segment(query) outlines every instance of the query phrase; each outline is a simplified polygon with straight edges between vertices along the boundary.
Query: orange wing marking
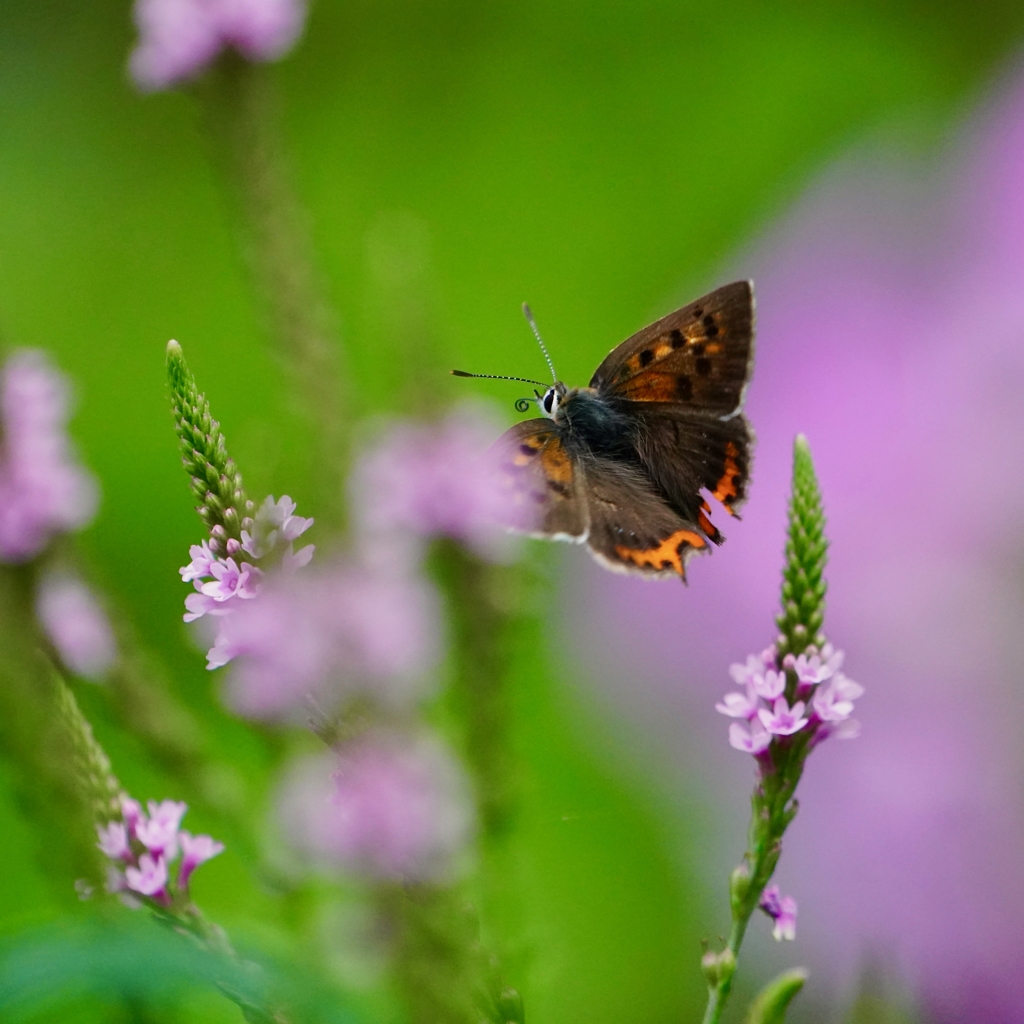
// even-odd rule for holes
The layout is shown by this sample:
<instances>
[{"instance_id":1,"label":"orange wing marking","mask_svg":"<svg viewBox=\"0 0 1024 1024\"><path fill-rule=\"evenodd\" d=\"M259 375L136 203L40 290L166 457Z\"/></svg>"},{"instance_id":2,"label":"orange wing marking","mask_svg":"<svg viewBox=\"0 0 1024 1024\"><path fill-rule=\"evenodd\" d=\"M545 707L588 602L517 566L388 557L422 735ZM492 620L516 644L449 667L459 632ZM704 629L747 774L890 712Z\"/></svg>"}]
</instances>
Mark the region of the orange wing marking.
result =
<instances>
[{"instance_id":1,"label":"orange wing marking","mask_svg":"<svg viewBox=\"0 0 1024 1024\"><path fill-rule=\"evenodd\" d=\"M738 451L733 441L728 441L726 448L725 469L712 494L717 500L722 503L731 516L735 514L729 505L739 496L736 484L737 479L741 474L736 460Z\"/></svg>"},{"instance_id":2,"label":"orange wing marking","mask_svg":"<svg viewBox=\"0 0 1024 1024\"><path fill-rule=\"evenodd\" d=\"M616 546L616 553L620 559L631 561L640 568L648 566L657 570L673 569L681 577L686 578L682 555L683 546L702 548L706 546L706 540L695 532L684 529L672 534L657 547L645 550L628 548L624 546Z\"/></svg>"}]
</instances>

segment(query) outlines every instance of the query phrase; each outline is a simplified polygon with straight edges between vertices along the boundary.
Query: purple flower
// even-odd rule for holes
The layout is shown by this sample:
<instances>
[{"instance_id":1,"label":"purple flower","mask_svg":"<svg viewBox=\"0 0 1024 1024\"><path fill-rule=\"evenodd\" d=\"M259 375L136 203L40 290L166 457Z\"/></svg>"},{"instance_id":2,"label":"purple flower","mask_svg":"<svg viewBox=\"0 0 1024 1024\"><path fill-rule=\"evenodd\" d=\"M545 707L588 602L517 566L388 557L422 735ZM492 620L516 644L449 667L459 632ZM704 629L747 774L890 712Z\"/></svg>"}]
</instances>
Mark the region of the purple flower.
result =
<instances>
[{"instance_id":1,"label":"purple flower","mask_svg":"<svg viewBox=\"0 0 1024 1024\"><path fill-rule=\"evenodd\" d=\"M212 574L212 566L218 560L217 555L212 552L207 541L203 541L200 545L191 545L190 550L191 561L188 565L178 570L184 582L198 581Z\"/></svg>"},{"instance_id":2,"label":"purple flower","mask_svg":"<svg viewBox=\"0 0 1024 1024\"><path fill-rule=\"evenodd\" d=\"M131 74L137 85L144 90L164 89L198 74L226 47L232 47L251 60L266 61L278 59L290 49L302 31L306 12L304 0L136 0L135 19L139 32L139 42L129 61Z\"/></svg>"},{"instance_id":3,"label":"purple flower","mask_svg":"<svg viewBox=\"0 0 1024 1024\"><path fill-rule=\"evenodd\" d=\"M794 940L796 936L797 904L795 900L790 896L781 897L779 886L774 884L765 888L758 906L774 921L773 936L777 941L785 940Z\"/></svg>"},{"instance_id":4,"label":"purple flower","mask_svg":"<svg viewBox=\"0 0 1024 1024\"><path fill-rule=\"evenodd\" d=\"M842 699L834 685L830 685L826 687L819 687L812 700L812 706L815 713L823 722L837 723L848 719L854 708L853 701Z\"/></svg>"},{"instance_id":5,"label":"purple flower","mask_svg":"<svg viewBox=\"0 0 1024 1024\"><path fill-rule=\"evenodd\" d=\"M757 756L765 752L771 743L771 735L757 717L751 721L749 730L737 722L730 725L729 734L730 745L734 748Z\"/></svg>"},{"instance_id":6,"label":"purple flower","mask_svg":"<svg viewBox=\"0 0 1024 1024\"><path fill-rule=\"evenodd\" d=\"M768 701L775 700L784 692L786 683L786 673L782 671L768 670L762 675L753 675L752 680L752 685L758 696Z\"/></svg>"},{"instance_id":7,"label":"purple flower","mask_svg":"<svg viewBox=\"0 0 1024 1024\"><path fill-rule=\"evenodd\" d=\"M129 841L128 830L124 822L113 821L104 826L96 826L99 838L98 847L104 855L114 860L126 860L133 859Z\"/></svg>"},{"instance_id":8,"label":"purple flower","mask_svg":"<svg viewBox=\"0 0 1024 1024\"><path fill-rule=\"evenodd\" d=\"M775 701L771 711L762 707L758 712L758 716L762 724L769 733L782 736L790 735L798 731L808 723L808 719L804 717L805 703L801 701L795 702L791 710L784 697L779 697Z\"/></svg>"},{"instance_id":9,"label":"purple flower","mask_svg":"<svg viewBox=\"0 0 1024 1024\"><path fill-rule=\"evenodd\" d=\"M313 519L294 516L296 503L292 502L289 496L284 495L276 503L272 495L266 498L255 515L252 532L242 530L242 549L251 556L258 559L268 555L279 543L290 544L315 523Z\"/></svg>"},{"instance_id":10,"label":"purple flower","mask_svg":"<svg viewBox=\"0 0 1024 1024\"><path fill-rule=\"evenodd\" d=\"M749 655L745 664L736 663L730 664L729 672L735 683L740 686L745 686L751 682L755 676L763 676L767 664L761 656Z\"/></svg>"},{"instance_id":11,"label":"purple flower","mask_svg":"<svg viewBox=\"0 0 1024 1024\"><path fill-rule=\"evenodd\" d=\"M238 713L257 718L286 717L307 707L310 699L331 706L359 692L385 705L400 706L420 696L439 655L437 637L440 627L436 595L431 586L416 576L391 576L339 564L314 573L280 577L271 582L256 601L249 602L223 620L217 641L209 656L209 667L235 659L227 685L228 702Z\"/></svg>"},{"instance_id":12,"label":"purple flower","mask_svg":"<svg viewBox=\"0 0 1024 1024\"><path fill-rule=\"evenodd\" d=\"M162 902L166 901L168 897L166 889L168 878L167 862L162 855L151 856L147 854L142 854L139 859L138 867L127 866L124 873L128 888L145 896L155 898Z\"/></svg>"},{"instance_id":13,"label":"purple flower","mask_svg":"<svg viewBox=\"0 0 1024 1024\"><path fill-rule=\"evenodd\" d=\"M197 867L225 850L225 846L208 835L193 836L187 831L181 830L178 834L183 859L179 871L177 884L179 888L183 889L187 887L190 876Z\"/></svg>"},{"instance_id":14,"label":"purple flower","mask_svg":"<svg viewBox=\"0 0 1024 1024\"><path fill-rule=\"evenodd\" d=\"M354 469L350 485L352 505L361 534L375 547L386 547L405 536L424 538L447 535L468 545L486 558L501 558L506 553L508 540L501 523L506 520L506 500L498 467L486 453L501 429L488 414L468 403L455 409L440 423L430 424L400 421L389 427Z\"/></svg>"},{"instance_id":15,"label":"purple flower","mask_svg":"<svg viewBox=\"0 0 1024 1024\"><path fill-rule=\"evenodd\" d=\"M726 695L722 703L716 704L716 710L729 717L751 719L755 717L760 706L760 702L752 683L748 683L745 694L733 692Z\"/></svg>"},{"instance_id":16,"label":"purple flower","mask_svg":"<svg viewBox=\"0 0 1024 1024\"><path fill-rule=\"evenodd\" d=\"M243 600L253 599L257 594L259 582L262 576L261 571L244 561L240 567L232 558L219 559L211 564L210 571L214 578L213 582L202 583L200 587L201 593L217 602L224 602L236 597Z\"/></svg>"},{"instance_id":17,"label":"purple flower","mask_svg":"<svg viewBox=\"0 0 1024 1024\"><path fill-rule=\"evenodd\" d=\"M25 349L11 354L0 374L0 562L24 562L39 553L55 534L81 528L93 517L97 502L97 490L93 478L74 459L66 432L68 413L68 389L64 378L50 364L44 353Z\"/></svg>"},{"instance_id":18,"label":"purple flower","mask_svg":"<svg viewBox=\"0 0 1024 1024\"><path fill-rule=\"evenodd\" d=\"M134 835L134 830L139 821L144 817L140 803L132 798L122 797L120 802L121 806L122 816L130 832Z\"/></svg>"},{"instance_id":19,"label":"purple flower","mask_svg":"<svg viewBox=\"0 0 1024 1024\"><path fill-rule=\"evenodd\" d=\"M282 822L291 841L308 854L339 864L347 870L373 877L401 880L447 880L454 874L474 828L469 786L460 765L438 741L427 736L380 731L365 735L343 750L330 775L330 765L320 758L298 768L284 788L280 803Z\"/></svg>"},{"instance_id":20,"label":"purple flower","mask_svg":"<svg viewBox=\"0 0 1024 1024\"><path fill-rule=\"evenodd\" d=\"M187 809L186 803L165 800L159 804L153 801L148 804L149 818L140 818L134 828L135 837L154 855L162 854L169 861L174 860L178 852L178 830L181 819Z\"/></svg>"},{"instance_id":21,"label":"purple flower","mask_svg":"<svg viewBox=\"0 0 1024 1024\"><path fill-rule=\"evenodd\" d=\"M36 597L36 613L46 633L56 649L63 663L73 672L88 679L100 679L109 671L117 656L116 643L107 617L92 591L81 581L69 576L50 574L43 579Z\"/></svg>"}]
</instances>

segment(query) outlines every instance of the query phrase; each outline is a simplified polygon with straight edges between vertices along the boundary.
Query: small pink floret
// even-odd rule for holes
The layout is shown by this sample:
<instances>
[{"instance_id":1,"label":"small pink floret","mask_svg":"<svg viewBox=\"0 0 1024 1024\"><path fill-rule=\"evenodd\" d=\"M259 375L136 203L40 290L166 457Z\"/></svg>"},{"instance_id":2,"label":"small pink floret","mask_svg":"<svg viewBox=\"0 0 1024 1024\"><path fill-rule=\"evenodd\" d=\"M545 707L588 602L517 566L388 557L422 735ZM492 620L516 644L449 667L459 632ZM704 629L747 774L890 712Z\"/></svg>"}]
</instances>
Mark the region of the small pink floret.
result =
<instances>
[{"instance_id":1,"label":"small pink floret","mask_svg":"<svg viewBox=\"0 0 1024 1024\"><path fill-rule=\"evenodd\" d=\"M162 855L154 857L148 854L142 854L139 859L139 864L138 868L130 866L125 869L125 876L128 888L145 896L156 897L166 896L166 886L168 879L167 863Z\"/></svg>"},{"instance_id":2,"label":"small pink floret","mask_svg":"<svg viewBox=\"0 0 1024 1024\"><path fill-rule=\"evenodd\" d=\"M733 723L729 730L729 741L731 746L737 749L756 756L765 752L771 743L771 735L761 724L757 719L752 719L749 730L739 723Z\"/></svg>"},{"instance_id":3,"label":"small pink floret","mask_svg":"<svg viewBox=\"0 0 1024 1024\"><path fill-rule=\"evenodd\" d=\"M798 731L808 723L808 719L802 716L806 706L804 702L796 701L791 709L784 697L779 697L775 701L771 711L762 707L758 712L758 716L762 724L769 733L782 736L790 735Z\"/></svg>"},{"instance_id":4,"label":"small pink floret","mask_svg":"<svg viewBox=\"0 0 1024 1024\"><path fill-rule=\"evenodd\" d=\"M113 860L126 860L132 857L129 841L128 829L124 822L113 821L104 826L96 825L99 841L96 845L106 856Z\"/></svg>"}]
</instances>

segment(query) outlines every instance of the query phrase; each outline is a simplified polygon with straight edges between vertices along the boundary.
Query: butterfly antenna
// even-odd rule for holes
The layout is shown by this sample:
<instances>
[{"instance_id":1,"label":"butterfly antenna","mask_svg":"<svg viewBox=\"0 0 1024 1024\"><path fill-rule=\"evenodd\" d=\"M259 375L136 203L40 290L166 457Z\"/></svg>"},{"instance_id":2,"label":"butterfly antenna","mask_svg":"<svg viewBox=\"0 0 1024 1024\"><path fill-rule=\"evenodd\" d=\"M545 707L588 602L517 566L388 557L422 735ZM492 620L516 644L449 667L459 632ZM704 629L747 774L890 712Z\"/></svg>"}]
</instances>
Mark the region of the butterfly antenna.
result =
<instances>
[{"instance_id":1,"label":"butterfly antenna","mask_svg":"<svg viewBox=\"0 0 1024 1024\"><path fill-rule=\"evenodd\" d=\"M460 377L490 379L508 380L538 385L542 387L548 387L544 383L535 380L511 376L472 373L459 370L451 370L450 374Z\"/></svg>"},{"instance_id":2,"label":"butterfly antenna","mask_svg":"<svg viewBox=\"0 0 1024 1024\"><path fill-rule=\"evenodd\" d=\"M527 303L523 303L522 308L523 313L537 340L551 372L553 381L557 382L557 376L551 359L547 349L538 329L533 317L532 311Z\"/></svg>"}]
</instances>

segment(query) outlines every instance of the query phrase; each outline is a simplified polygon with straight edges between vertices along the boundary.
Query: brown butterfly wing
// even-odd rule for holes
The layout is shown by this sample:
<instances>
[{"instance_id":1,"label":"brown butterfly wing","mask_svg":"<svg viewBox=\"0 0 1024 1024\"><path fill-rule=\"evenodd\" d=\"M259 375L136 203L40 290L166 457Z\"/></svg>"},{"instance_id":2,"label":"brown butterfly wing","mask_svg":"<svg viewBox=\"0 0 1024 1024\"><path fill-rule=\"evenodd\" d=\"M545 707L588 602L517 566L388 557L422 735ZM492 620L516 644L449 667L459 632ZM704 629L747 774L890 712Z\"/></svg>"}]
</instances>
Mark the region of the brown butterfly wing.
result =
<instances>
[{"instance_id":1,"label":"brown butterfly wing","mask_svg":"<svg viewBox=\"0 0 1024 1024\"><path fill-rule=\"evenodd\" d=\"M640 470L625 463L599 458L580 459L580 469L586 480L586 496L590 526L587 541L594 556L601 564L616 571L638 573L647 576L677 576L685 580L685 563L694 552L708 549L708 539L699 525L680 515L657 493Z\"/></svg>"},{"instance_id":2,"label":"brown butterfly wing","mask_svg":"<svg viewBox=\"0 0 1024 1024\"><path fill-rule=\"evenodd\" d=\"M675 405L636 403L634 410L639 422L635 435L638 454L645 469L658 490L682 514L695 518L711 539L718 543L722 539L705 514L709 510L699 492L706 491L722 504L730 515L735 515L746 499L750 475L753 435L747 420L741 414L725 418L709 416Z\"/></svg>"},{"instance_id":3,"label":"brown butterfly wing","mask_svg":"<svg viewBox=\"0 0 1024 1024\"><path fill-rule=\"evenodd\" d=\"M563 443L559 427L549 418L537 418L518 423L500 437L491 450L497 463L502 491L506 525L515 530L548 538L581 541L586 537L589 522L586 503L582 495L583 479Z\"/></svg>"},{"instance_id":4,"label":"brown butterfly wing","mask_svg":"<svg viewBox=\"0 0 1024 1024\"><path fill-rule=\"evenodd\" d=\"M751 281L739 281L722 287L655 322L616 347L599 366L589 385L602 394L640 403L672 403L722 416L736 412L741 406L752 367L754 326L754 299Z\"/></svg>"}]
</instances>

